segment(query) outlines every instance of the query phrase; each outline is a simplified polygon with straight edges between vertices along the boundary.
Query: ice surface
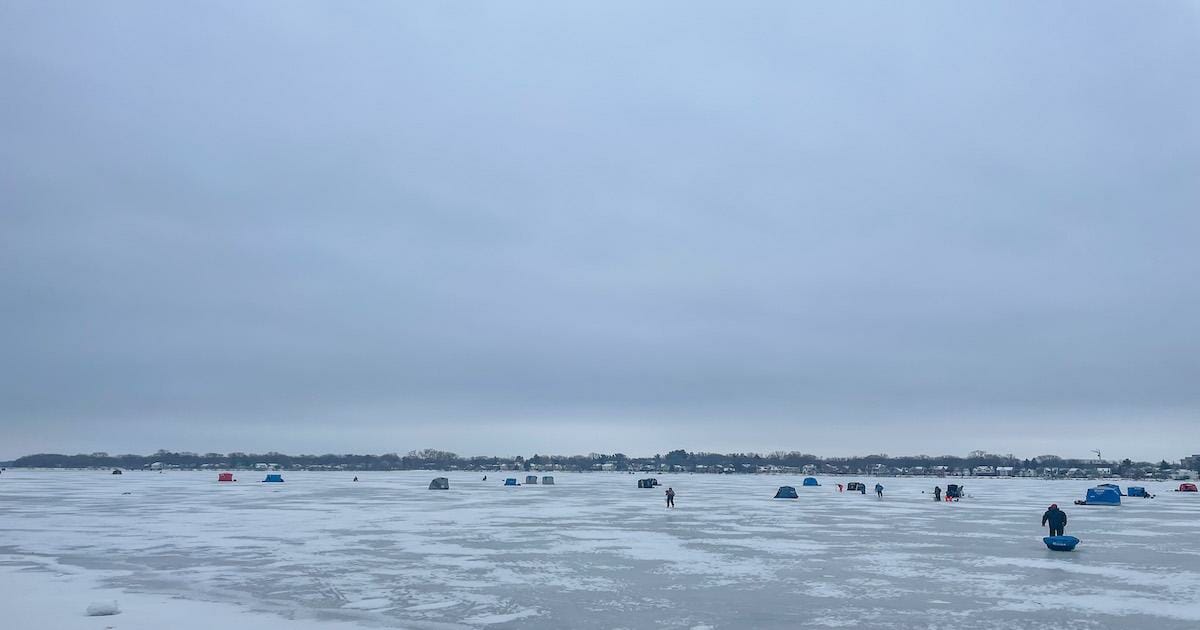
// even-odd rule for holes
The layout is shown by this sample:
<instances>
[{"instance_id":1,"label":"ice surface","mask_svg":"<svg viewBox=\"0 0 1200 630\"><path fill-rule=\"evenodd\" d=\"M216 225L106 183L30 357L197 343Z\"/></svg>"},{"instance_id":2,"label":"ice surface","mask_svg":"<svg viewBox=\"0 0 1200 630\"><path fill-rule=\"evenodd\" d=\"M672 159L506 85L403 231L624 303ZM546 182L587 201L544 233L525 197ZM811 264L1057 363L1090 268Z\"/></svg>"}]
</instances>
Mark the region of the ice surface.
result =
<instances>
[{"instance_id":1,"label":"ice surface","mask_svg":"<svg viewBox=\"0 0 1200 630\"><path fill-rule=\"evenodd\" d=\"M245 627L276 630L372 628L918 628L1195 629L1200 625L1200 495L1172 493L1168 484L1146 484L1158 499L1125 499L1120 507L1072 506L1092 482L1006 479L966 479L967 500L937 504L925 492L946 479L884 479L885 499L835 491L847 478L823 478L821 488L801 487L801 476L659 474L663 488L637 489L636 475L558 473L555 485L507 488L474 474L417 472L352 474L288 472L288 484L217 483L215 473L80 472L8 470L0 478L0 602L6 629ZM1051 501L1063 506L1071 518L1066 532L1083 540L1075 553L1047 551L1041 540L1040 515ZM97 625L82 613L89 602L121 599L122 614ZM779 501L771 498L779 485L797 485L799 500ZM429 478L448 475L451 491L428 491ZM676 510L664 508L662 492L668 484L678 492Z\"/></svg>"}]
</instances>

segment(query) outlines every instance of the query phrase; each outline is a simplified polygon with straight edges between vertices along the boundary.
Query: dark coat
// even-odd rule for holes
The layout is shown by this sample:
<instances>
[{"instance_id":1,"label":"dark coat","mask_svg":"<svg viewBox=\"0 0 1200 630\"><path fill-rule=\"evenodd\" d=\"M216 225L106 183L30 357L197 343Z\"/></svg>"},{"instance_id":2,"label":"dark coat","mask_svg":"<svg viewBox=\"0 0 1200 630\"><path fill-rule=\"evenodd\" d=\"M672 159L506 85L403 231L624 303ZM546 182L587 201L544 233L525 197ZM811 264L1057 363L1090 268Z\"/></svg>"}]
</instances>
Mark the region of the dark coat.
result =
<instances>
[{"instance_id":1,"label":"dark coat","mask_svg":"<svg viewBox=\"0 0 1200 630\"><path fill-rule=\"evenodd\" d=\"M1053 508L1048 510L1043 514L1042 521L1043 526L1049 524L1049 526L1055 529L1060 529L1066 526L1067 520L1067 514L1058 508Z\"/></svg>"}]
</instances>

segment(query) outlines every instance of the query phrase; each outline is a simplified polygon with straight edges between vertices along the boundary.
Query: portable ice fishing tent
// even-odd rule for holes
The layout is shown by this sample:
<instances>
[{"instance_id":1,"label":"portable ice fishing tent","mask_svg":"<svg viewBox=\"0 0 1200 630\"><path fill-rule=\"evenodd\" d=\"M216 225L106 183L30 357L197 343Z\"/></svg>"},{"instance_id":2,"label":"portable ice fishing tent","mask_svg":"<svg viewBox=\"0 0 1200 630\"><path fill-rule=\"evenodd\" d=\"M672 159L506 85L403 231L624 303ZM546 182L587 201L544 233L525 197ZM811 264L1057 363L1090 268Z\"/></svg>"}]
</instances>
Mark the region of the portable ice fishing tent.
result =
<instances>
[{"instance_id":1,"label":"portable ice fishing tent","mask_svg":"<svg viewBox=\"0 0 1200 630\"><path fill-rule=\"evenodd\" d=\"M504 481L504 486L518 486L517 479L515 478L506 478L505 483Z\"/></svg>"},{"instance_id":2,"label":"portable ice fishing tent","mask_svg":"<svg viewBox=\"0 0 1200 630\"><path fill-rule=\"evenodd\" d=\"M950 499L962 498L963 486L956 484L948 484L946 489L945 496Z\"/></svg>"},{"instance_id":3,"label":"portable ice fishing tent","mask_svg":"<svg viewBox=\"0 0 1200 630\"><path fill-rule=\"evenodd\" d=\"M1126 493L1128 497L1147 497L1148 495L1144 487L1129 486Z\"/></svg>"},{"instance_id":4,"label":"portable ice fishing tent","mask_svg":"<svg viewBox=\"0 0 1200 630\"><path fill-rule=\"evenodd\" d=\"M119 469L114 469L111 474L114 475L121 475L124 473Z\"/></svg>"},{"instance_id":5,"label":"portable ice fishing tent","mask_svg":"<svg viewBox=\"0 0 1200 630\"><path fill-rule=\"evenodd\" d=\"M860 482L849 482L846 487L846 490L851 492L854 491L865 491L865 485Z\"/></svg>"},{"instance_id":6,"label":"portable ice fishing tent","mask_svg":"<svg viewBox=\"0 0 1200 630\"><path fill-rule=\"evenodd\" d=\"M449 490L449 483L447 478L443 477L439 477L432 480L429 485L429 490Z\"/></svg>"},{"instance_id":7,"label":"portable ice fishing tent","mask_svg":"<svg viewBox=\"0 0 1200 630\"><path fill-rule=\"evenodd\" d=\"M1197 485L1193 483L1182 483L1176 491L1179 492L1198 492Z\"/></svg>"},{"instance_id":8,"label":"portable ice fishing tent","mask_svg":"<svg viewBox=\"0 0 1200 630\"><path fill-rule=\"evenodd\" d=\"M536 485L538 482L538 477L535 475L530 475L525 477L525 485Z\"/></svg>"},{"instance_id":9,"label":"portable ice fishing tent","mask_svg":"<svg viewBox=\"0 0 1200 630\"><path fill-rule=\"evenodd\" d=\"M277 473L267 474L263 482L284 482L284 480L280 474Z\"/></svg>"},{"instance_id":10,"label":"portable ice fishing tent","mask_svg":"<svg viewBox=\"0 0 1200 630\"><path fill-rule=\"evenodd\" d=\"M543 476L541 481L542 485L554 485L555 481L553 476Z\"/></svg>"},{"instance_id":11,"label":"portable ice fishing tent","mask_svg":"<svg viewBox=\"0 0 1200 630\"><path fill-rule=\"evenodd\" d=\"M1085 502L1086 505L1120 505L1120 495L1117 491L1110 487L1104 486L1098 486L1087 490Z\"/></svg>"},{"instance_id":12,"label":"portable ice fishing tent","mask_svg":"<svg viewBox=\"0 0 1200 630\"><path fill-rule=\"evenodd\" d=\"M798 495L796 489L791 486L780 486L777 491L774 498L779 499L797 499Z\"/></svg>"},{"instance_id":13,"label":"portable ice fishing tent","mask_svg":"<svg viewBox=\"0 0 1200 630\"><path fill-rule=\"evenodd\" d=\"M233 474L228 472L224 472L219 474L218 479L219 482L231 482L235 481Z\"/></svg>"},{"instance_id":14,"label":"portable ice fishing tent","mask_svg":"<svg viewBox=\"0 0 1200 630\"><path fill-rule=\"evenodd\" d=\"M801 484L805 487L813 487L820 486L818 482L815 478L811 477L806 477Z\"/></svg>"},{"instance_id":15,"label":"portable ice fishing tent","mask_svg":"<svg viewBox=\"0 0 1200 630\"><path fill-rule=\"evenodd\" d=\"M653 488L657 482L653 479L648 478L646 479L638 479L638 488Z\"/></svg>"}]
</instances>

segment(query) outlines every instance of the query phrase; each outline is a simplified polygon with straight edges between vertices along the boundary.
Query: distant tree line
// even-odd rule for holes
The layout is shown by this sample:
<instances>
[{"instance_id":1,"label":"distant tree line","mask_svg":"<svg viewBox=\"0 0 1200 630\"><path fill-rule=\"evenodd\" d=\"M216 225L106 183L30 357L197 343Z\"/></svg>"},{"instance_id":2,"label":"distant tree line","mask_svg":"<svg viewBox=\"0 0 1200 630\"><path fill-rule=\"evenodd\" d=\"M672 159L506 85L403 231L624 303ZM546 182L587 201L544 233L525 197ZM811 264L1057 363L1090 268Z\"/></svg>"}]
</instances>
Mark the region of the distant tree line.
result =
<instances>
[{"instance_id":1,"label":"distant tree line","mask_svg":"<svg viewBox=\"0 0 1200 630\"><path fill-rule=\"evenodd\" d=\"M356 454L290 455L273 451L265 453L198 453L161 450L149 455L96 453L71 455L57 454L28 455L3 464L8 467L65 468L108 468L141 469L156 467L187 469L217 468L248 469L265 465L287 469L395 470L435 469L452 470L519 470L546 469L576 471L605 470L627 471L672 470L741 473L780 469L788 470L808 468L820 472L879 472L883 474L927 473L936 471L961 474L982 467L1006 467L1018 471L1110 468L1113 473L1132 476L1149 475L1155 471L1173 469L1177 465L1167 462L1135 462L1129 459L1116 462L1062 458L1052 454L1026 459L975 450L964 457L950 455L934 456L919 455L894 457L884 454L830 458L797 451L776 451L768 453L721 453L692 452L680 449L648 457L631 457L622 453L577 455L487 456L462 457L452 452L433 449L420 449L401 454L366 455ZM1200 471L1200 458L1187 458L1186 463Z\"/></svg>"}]
</instances>

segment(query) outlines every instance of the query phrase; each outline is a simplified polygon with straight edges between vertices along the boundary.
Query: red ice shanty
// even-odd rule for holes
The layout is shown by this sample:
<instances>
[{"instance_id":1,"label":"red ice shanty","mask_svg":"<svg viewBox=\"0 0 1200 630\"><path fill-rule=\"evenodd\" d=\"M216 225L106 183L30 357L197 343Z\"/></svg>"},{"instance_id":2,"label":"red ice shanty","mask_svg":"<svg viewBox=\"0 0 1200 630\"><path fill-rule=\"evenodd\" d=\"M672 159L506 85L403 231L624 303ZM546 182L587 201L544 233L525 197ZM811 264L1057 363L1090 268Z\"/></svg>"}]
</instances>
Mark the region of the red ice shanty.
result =
<instances>
[{"instance_id":1,"label":"red ice shanty","mask_svg":"<svg viewBox=\"0 0 1200 630\"><path fill-rule=\"evenodd\" d=\"M219 473L218 482L231 482L235 481L232 473L226 472L222 472L224 473Z\"/></svg>"}]
</instances>

